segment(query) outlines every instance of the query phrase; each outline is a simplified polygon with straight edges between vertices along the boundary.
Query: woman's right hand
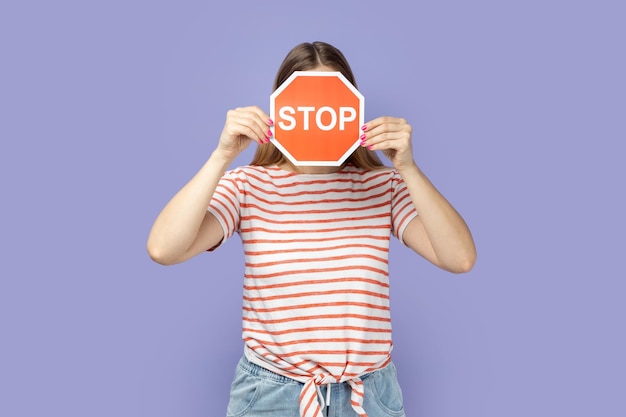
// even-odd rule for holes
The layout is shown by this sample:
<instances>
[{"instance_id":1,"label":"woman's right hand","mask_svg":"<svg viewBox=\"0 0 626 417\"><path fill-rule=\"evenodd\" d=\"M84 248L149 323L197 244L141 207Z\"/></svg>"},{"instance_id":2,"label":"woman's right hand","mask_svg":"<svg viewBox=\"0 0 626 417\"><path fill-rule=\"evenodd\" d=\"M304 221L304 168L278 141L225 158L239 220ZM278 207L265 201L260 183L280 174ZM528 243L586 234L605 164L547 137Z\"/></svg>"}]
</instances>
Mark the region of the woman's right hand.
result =
<instances>
[{"instance_id":1,"label":"woman's right hand","mask_svg":"<svg viewBox=\"0 0 626 417\"><path fill-rule=\"evenodd\" d=\"M262 144L268 143L271 136L270 127L273 123L265 113L257 106L232 109L227 114L226 122L217 147L207 161L191 180L168 202L153 224L147 244L148 253L156 262L167 265L181 262L213 247L223 239L223 230L216 218L207 209L220 179L229 165L252 141Z\"/></svg>"},{"instance_id":2,"label":"woman's right hand","mask_svg":"<svg viewBox=\"0 0 626 417\"><path fill-rule=\"evenodd\" d=\"M249 146L252 141L256 142L261 145L270 142L270 138L272 134L270 127L273 123L267 114L257 106L251 106L247 107L242 107L227 111L226 121L222 131L216 151L226 158L232 161L245 149Z\"/></svg>"}]
</instances>

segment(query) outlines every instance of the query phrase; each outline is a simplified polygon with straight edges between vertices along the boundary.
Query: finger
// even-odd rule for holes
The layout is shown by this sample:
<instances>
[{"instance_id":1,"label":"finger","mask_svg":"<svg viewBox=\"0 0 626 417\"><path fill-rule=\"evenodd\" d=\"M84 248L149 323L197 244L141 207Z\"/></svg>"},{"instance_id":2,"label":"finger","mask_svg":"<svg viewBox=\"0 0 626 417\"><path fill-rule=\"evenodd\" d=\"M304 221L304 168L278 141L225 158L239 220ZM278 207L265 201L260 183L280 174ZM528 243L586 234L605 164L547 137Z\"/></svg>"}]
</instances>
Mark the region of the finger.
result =
<instances>
[{"instance_id":1,"label":"finger","mask_svg":"<svg viewBox=\"0 0 626 417\"><path fill-rule=\"evenodd\" d=\"M249 126L236 123L231 123L226 131L227 136L232 140L235 141L241 140L243 138L259 143L260 144L265 142L257 136L259 134L249 127Z\"/></svg>"},{"instance_id":2,"label":"finger","mask_svg":"<svg viewBox=\"0 0 626 417\"><path fill-rule=\"evenodd\" d=\"M361 128L364 132L368 132L382 125L389 124L407 124L405 119L388 116L381 116L370 121L364 124Z\"/></svg>"},{"instance_id":3,"label":"finger","mask_svg":"<svg viewBox=\"0 0 626 417\"><path fill-rule=\"evenodd\" d=\"M261 109L257 106L251 106L244 109L245 110L245 114L251 118L250 121L257 124L263 132L263 136L262 141L269 143L270 139L273 135L271 128L273 126L273 122L267 114Z\"/></svg>"},{"instance_id":4,"label":"finger","mask_svg":"<svg viewBox=\"0 0 626 417\"><path fill-rule=\"evenodd\" d=\"M236 128L239 133L252 139L260 143L267 143L271 134L267 124L260 119L254 112L248 111L236 111L230 115L229 123Z\"/></svg>"},{"instance_id":5,"label":"finger","mask_svg":"<svg viewBox=\"0 0 626 417\"><path fill-rule=\"evenodd\" d=\"M393 143L395 148L409 147L411 138L407 132L401 130L399 131L386 131L369 136L363 135L361 137L361 146L370 147L375 147L375 149L383 149L375 146L384 142Z\"/></svg>"},{"instance_id":6,"label":"finger","mask_svg":"<svg viewBox=\"0 0 626 417\"><path fill-rule=\"evenodd\" d=\"M264 133L263 134L268 141L272 134L271 127L273 124L273 122L267 114L261 109L257 106L251 106L247 107L238 109L241 116L249 119L251 123L256 123L259 127Z\"/></svg>"},{"instance_id":7,"label":"finger","mask_svg":"<svg viewBox=\"0 0 626 417\"><path fill-rule=\"evenodd\" d=\"M410 140L412 132L412 128L404 119L391 117L381 117L367 123L364 133L360 136L361 144L367 146L386 140L401 139L406 137Z\"/></svg>"},{"instance_id":8,"label":"finger","mask_svg":"<svg viewBox=\"0 0 626 417\"><path fill-rule=\"evenodd\" d=\"M392 150L398 152L402 152L410 150L410 143L406 141L400 140L385 140L366 146L371 150L376 150L387 151Z\"/></svg>"},{"instance_id":9,"label":"finger","mask_svg":"<svg viewBox=\"0 0 626 417\"><path fill-rule=\"evenodd\" d=\"M250 121L250 119L244 115L235 112L228 115L225 133L233 140L238 140L244 137L260 143L265 143L266 137L256 123Z\"/></svg>"},{"instance_id":10,"label":"finger","mask_svg":"<svg viewBox=\"0 0 626 417\"><path fill-rule=\"evenodd\" d=\"M379 125L363 133L368 137L366 138L373 138L382 135L397 134L402 135L411 133L411 129L409 125L405 124L397 123L388 123Z\"/></svg>"},{"instance_id":11,"label":"finger","mask_svg":"<svg viewBox=\"0 0 626 417\"><path fill-rule=\"evenodd\" d=\"M257 106L252 106L248 108L256 114L263 123L267 126L272 126L273 122L270 118L268 114L263 111L262 109Z\"/></svg>"}]
</instances>

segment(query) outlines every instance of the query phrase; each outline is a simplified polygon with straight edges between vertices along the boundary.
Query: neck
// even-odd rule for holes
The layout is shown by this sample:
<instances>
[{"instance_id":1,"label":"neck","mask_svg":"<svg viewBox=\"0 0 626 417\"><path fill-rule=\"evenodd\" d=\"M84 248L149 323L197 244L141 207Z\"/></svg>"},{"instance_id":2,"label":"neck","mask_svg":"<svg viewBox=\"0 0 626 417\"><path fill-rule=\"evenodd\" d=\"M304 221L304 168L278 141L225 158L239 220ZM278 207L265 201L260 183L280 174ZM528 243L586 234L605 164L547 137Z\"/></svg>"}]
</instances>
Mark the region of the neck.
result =
<instances>
[{"instance_id":1,"label":"neck","mask_svg":"<svg viewBox=\"0 0 626 417\"><path fill-rule=\"evenodd\" d=\"M294 166L291 162L287 161L279 165L281 169L292 172L302 174L328 174L337 172L342 168L337 166Z\"/></svg>"}]
</instances>

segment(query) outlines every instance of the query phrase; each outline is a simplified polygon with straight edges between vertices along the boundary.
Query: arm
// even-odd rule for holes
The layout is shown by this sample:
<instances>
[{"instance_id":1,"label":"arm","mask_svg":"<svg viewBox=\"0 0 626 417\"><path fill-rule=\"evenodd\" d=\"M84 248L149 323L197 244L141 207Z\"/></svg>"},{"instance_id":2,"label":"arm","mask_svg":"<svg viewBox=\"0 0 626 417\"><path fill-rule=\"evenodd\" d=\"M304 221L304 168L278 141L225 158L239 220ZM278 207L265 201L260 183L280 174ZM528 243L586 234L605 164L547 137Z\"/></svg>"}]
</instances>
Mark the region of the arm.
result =
<instances>
[{"instance_id":1,"label":"arm","mask_svg":"<svg viewBox=\"0 0 626 417\"><path fill-rule=\"evenodd\" d=\"M218 244L223 238L223 231L217 220L207 209L219 181L230 164L251 142L255 141L261 145L269 142L268 135L272 135L268 129L271 124L268 116L258 107L247 107L229 111L218 145L207 161L198 172L167 204L155 220L147 242L147 249L150 256L154 261L166 265L182 262Z\"/></svg>"},{"instance_id":2,"label":"arm","mask_svg":"<svg viewBox=\"0 0 626 417\"><path fill-rule=\"evenodd\" d=\"M476 250L471 233L464 220L454 208L435 187L419 168L413 159L411 141L412 128L404 119L381 117L366 124L363 145L373 150L381 150L391 161L404 180L414 205L419 215L410 222L405 229L403 239L406 245L436 265L446 270L457 273L467 272L471 270L476 260Z\"/></svg>"}]
</instances>

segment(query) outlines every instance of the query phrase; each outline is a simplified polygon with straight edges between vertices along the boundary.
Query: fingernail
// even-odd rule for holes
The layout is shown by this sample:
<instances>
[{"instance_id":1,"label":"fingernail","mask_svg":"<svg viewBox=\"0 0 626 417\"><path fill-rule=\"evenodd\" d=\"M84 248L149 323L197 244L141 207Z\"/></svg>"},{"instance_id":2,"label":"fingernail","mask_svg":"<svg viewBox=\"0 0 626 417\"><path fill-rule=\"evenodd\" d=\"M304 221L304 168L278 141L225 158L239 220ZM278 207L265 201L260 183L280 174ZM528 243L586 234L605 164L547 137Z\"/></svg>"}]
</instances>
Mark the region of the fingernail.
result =
<instances>
[{"instance_id":1,"label":"fingernail","mask_svg":"<svg viewBox=\"0 0 626 417\"><path fill-rule=\"evenodd\" d=\"M270 130L267 131L267 136L270 137L272 136L272 131Z\"/></svg>"},{"instance_id":2,"label":"fingernail","mask_svg":"<svg viewBox=\"0 0 626 417\"><path fill-rule=\"evenodd\" d=\"M268 119L267 121L269 125L273 125L274 123L272 119Z\"/></svg>"},{"instance_id":3,"label":"fingernail","mask_svg":"<svg viewBox=\"0 0 626 417\"><path fill-rule=\"evenodd\" d=\"M363 131L367 130L367 126L365 125L364 124L361 128L362 132Z\"/></svg>"},{"instance_id":4,"label":"fingernail","mask_svg":"<svg viewBox=\"0 0 626 417\"><path fill-rule=\"evenodd\" d=\"M363 133L360 137L361 142L362 141L365 141L366 137L365 133L364 135Z\"/></svg>"},{"instance_id":5,"label":"fingernail","mask_svg":"<svg viewBox=\"0 0 626 417\"><path fill-rule=\"evenodd\" d=\"M373 148L373 146L371 145L367 147L369 148L367 149L372 150Z\"/></svg>"}]
</instances>

